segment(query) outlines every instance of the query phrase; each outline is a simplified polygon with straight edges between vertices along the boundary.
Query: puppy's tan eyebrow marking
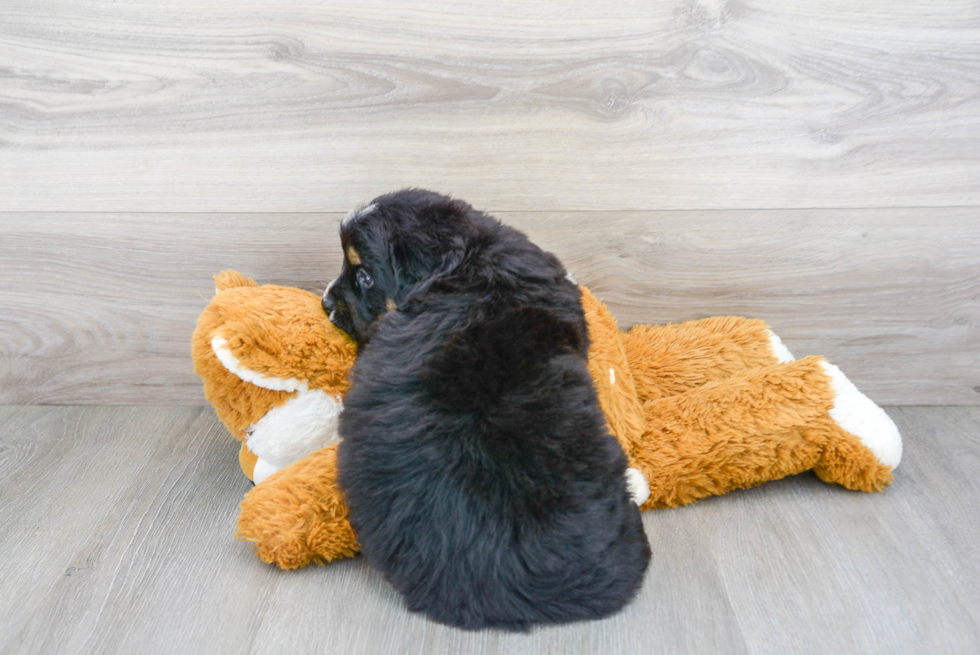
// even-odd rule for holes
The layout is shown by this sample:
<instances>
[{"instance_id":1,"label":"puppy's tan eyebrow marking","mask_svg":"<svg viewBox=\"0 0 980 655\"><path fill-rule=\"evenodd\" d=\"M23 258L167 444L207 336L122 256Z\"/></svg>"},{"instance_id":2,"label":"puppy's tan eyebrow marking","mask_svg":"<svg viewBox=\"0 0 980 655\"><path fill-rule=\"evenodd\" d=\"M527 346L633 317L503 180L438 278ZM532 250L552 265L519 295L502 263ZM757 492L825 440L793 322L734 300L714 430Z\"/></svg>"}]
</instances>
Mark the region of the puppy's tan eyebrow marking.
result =
<instances>
[{"instance_id":1,"label":"puppy's tan eyebrow marking","mask_svg":"<svg viewBox=\"0 0 980 655\"><path fill-rule=\"evenodd\" d=\"M361 264L361 259L358 253L354 248L354 247L349 245L346 252L348 260L351 264L356 266Z\"/></svg>"},{"instance_id":2,"label":"puppy's tan eyebrow marking","mask_svg":"<svg viewBox=\"0 0 980 655\"><path fill-rule=\"evenodd\" d=\"M386 298L385 306L387 311L394 311L397 307L397 303L391 298Z\"/></svg>"}]
</instances>

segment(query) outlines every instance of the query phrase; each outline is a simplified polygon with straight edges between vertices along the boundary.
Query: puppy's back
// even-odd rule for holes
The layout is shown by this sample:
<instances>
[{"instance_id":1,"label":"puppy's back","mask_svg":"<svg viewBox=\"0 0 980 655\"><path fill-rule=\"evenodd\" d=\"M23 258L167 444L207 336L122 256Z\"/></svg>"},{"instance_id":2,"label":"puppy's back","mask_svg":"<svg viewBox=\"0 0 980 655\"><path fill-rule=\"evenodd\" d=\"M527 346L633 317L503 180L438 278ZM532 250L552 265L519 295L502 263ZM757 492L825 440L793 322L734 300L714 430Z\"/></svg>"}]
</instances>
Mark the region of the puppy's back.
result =
<instances>
[{"instance_id":1,"label":"puppy's back","mask_svg":"<svg viewBox=\"0 0 980 655\"><path fill-rule=\"evenodd\" d=\"M396 314L384 320L357 363L341 426L340 473L363 552L405 597L409 607L442 622L465 628L500 627L520 630L534 623L601 618L619 610L636 594L650 556L638 509L630 500L625 481L626 456L606 429L582 352L586 344L580 328L544 308L526 306L497 312L492 319L473 321L471 304L448 302L441 311ZM555 293L576 293L571 285L562 285ZM444 325L464 326L446 332Z\"/></svg>"}]
</instances>

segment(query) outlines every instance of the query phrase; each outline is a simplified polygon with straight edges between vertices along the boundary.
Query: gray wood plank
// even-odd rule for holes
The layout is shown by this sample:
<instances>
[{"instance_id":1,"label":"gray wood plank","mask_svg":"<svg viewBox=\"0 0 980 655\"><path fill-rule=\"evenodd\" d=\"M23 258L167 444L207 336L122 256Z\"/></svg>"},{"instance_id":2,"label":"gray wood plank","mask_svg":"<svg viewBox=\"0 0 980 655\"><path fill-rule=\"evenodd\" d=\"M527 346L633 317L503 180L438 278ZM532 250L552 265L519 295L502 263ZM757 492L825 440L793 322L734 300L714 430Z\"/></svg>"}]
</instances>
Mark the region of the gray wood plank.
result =
<instances>
[{"instance_id":1,"label":"gray wood plank","mask_svg":"<svg viewBox=\"0 0 980 655\"><path fill-rule=\"evenodd\" d=\"M499 218L526 231L536 242L559 255L579 281L591 287L626 327L636 323L662 323L713 315L734 314L766 318L796 355L822 354L838 365L871 397L882 404L974 404L980 399L980 208L939 209L644 212L498 213ZM233 267L268 283L295 285L320 292L339 268L338 214L15 214L0 214L0 403L203 403L200 383L192 371L188 348L195 319L213 293L212 274Z\"/></svg>"},{"instance_id":2,"label":"gray wood plank","mask_svg":"<svg viewBox=\"0 0 980 655\"><path fill-rule=\"evenodd\" d=\"M655 555L639 597L620 614L605 621L536 629L526 634L456 631L408 613L391 587L362 558L286 573L265 565L231 537L239 501L247 486L237 467L234 444L208 409L198 408L129 407L99 408L0 407L0 653L266 653L273 652L414 653L641 654L654 653L896 653L972 652L980 641L980 563L975 546L980 535L978 468L980 461L980 407L909 407L890 410L905 435L906 453L893 485L882 494L860 494L829 486L806 474L676 509L644 513L644 523Z\"/></svg>"},{"instance_id":3,"label":"gray wood plank","mask_svg":"<svg viewBox=\"0 0 980 655\"><path fill-rule=\"evenodd\" d=\"M252 557L232 538L238 501L248 485L237 468L236 444L206 408L6 408L0 415L0 439L17 441L25 438L45 444L17 476L0 481L0 497L6 499L0 531L0 557L5 562L0 582L5 591L0 609L0 651L9 653L198 652L219 653L246 652L254 630L253 620L276 586L267 567L239 568L241 556Z\"/></svg>"},{"instance_id":4,"label":"gray wood plank","mask_svg":"<svg viewBox=\"0 0 980 655\"><path fill-rule=\"evenodd\" d=\"M585 210L976 205L980 199L980 15L974 0L906 4L884 12L871 0L801 4L790 0L619 2L553 0L529 4L515 0L410 3L300 0L284 5L253 0L215 0L190 6L181 0L136 3L81 0L71 3L6 0L0 10L0 210L117 211L341 211L383 189L409 184L443 188L499 210Z\"/></svg>"},{"instance_id":5,"label":"gray wood plank","mask_svg":"<svg viewBox=\"0 0 980 655\"><path fill-rule=\"evenodd\" d=\"M96 215L50 214L0 216L0 304L5 310L0 316L0 401L11 403L81 403L90 404L133 403L201 403L204 398L190 361L190 339L198 315L214 292L213 275L223 268L238 268L266 282L324 288L332 270L338 268L336 227L340 218L305 215L195 216L164 214Z\"/></svg>"},{"instance_id":6,"label":"gray wood plank","mask_svg":"<svg viewBox=\"0 0 980 655\"><path fill-rule=\"evenodd\" d=\"M877 496L846 492L826 485L809 475L769 484L746 493L724 496L699 505L699 518L751 653L893 653L974 652L980 642L980 560L975 545L980 532L980 519L975 510L980 490L975 480L980 449L980 407L956 409L936 408L894 408L890 410L904 436L905 454L892 487Z\"/></svg>"},{"instance_id":7,"label":"gray wood plank","mask_svg":"<svg viewBox=\"0 0 980 655\"><path fill-rule=\"evenodd\" d=\"M647 579L636 600L619 614L605 621L535 629L526 635L496 632L468 633L432 623L421 616L406 612L400 598L378 573L361 560L317 570L308 570L280 582L255 641L255 653L276 653L285 649L302 651L311 643L328 645L331 651L347 653L423 653L435 655L462 653L530 653L548 655L607 653L611 655L660 652L683 653L745 653L739 627L711 556L703 551L691 552L691 544L705 540L697 523L679 513L646 514L645 525L655 555ZM332 590L329 604L295 604L288 600L321 596L324 584ZM691 630L694 618L711 626L710 630ZM375 626L375 630L365 630L362 626Z\"/></svg>"},{"instance_id":8,"label":"gray wood plank","mask_svg":"<svg viewBox=\"0 0 980 655\"><path fill-rule=\"evenodd\" d=\"M143 409L10 407L0 408L0 559L0 588L4 589L0 619L0 643L9 643L49 590L66 578L82 575L101 558L99 552L86 550L85 542L105 529L112 530L111 518L118 502L159 447L152 437L161 431L183 433L187 423L180 418L188 411L178 408ZM134 433L146 438L109 439Z\"/></svg>"}]
</instances>

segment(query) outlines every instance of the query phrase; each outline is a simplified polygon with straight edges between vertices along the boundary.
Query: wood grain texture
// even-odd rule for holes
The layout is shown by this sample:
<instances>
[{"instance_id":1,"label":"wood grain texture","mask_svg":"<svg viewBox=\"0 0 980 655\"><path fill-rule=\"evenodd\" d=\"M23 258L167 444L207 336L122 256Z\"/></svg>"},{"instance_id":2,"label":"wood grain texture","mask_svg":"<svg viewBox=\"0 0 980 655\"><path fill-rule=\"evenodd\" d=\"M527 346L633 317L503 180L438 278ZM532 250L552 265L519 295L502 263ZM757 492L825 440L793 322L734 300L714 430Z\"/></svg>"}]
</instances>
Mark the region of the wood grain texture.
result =
<instances>
[{"instance_id":1,"label":"wood grain texture","mask_svg":"<svg viewBox=\"0 0 980 655\"><path fill-rule=\"evenodd\" d=\"M708 543L751 653L935 652L971 652L980 641L980 559L973 544L980 535L980 520L970 507L980 488L975 481L980 457L980 409L894 408L890 412L903 435L906 450L892 487L880 495L843 494L808 475L763 486L747 494L721 497L699 506L701 527L710 535ZM738 512L734 507L763 502L767 510Z\"/></svg>"},{"instance_id":2,"label":"wood grain texture","mask_svg":"<svg viewBox=\"0 0 980 655\"><path fill-rule=\"evenodd\" d=\"M593 0L414 2L216 0L140 2L4 0L0 19L0 211L341 211L381 190L411 184L445 189L497 210L578 210L947 206L980 205L980 10L975 0L916 1L885 9L871 0L800 3L790 0L623 0L613 6Z\"/></svg>"},{"instance_id":3,"label":"wood grain texture","mask_svg":"<svg viewBox=\"0 0 980 655\"><path fill-rule=\"evenodd\" d=\"M0 485L3 509L0 519L0 585L5 591L0 617L0 653L223 652L227 638L241 647L255 630L252 620L276 585L271 570L258 567L239 568L243 546L232 540L237 502L249 485L234 468L236 445L210 411L200 408L56 408L24 407L0 411L0 449L12 442L37 444L14 476L5 476Z\"/></svg>"},{"instance_id":4,"label":"wood grain texture","mask_svg":"<svg viewBox=\"0 0 980 655\"><path fill-rule=\"evenodd\" d=\"M870 396L881 404L977 404L980 394L980 209L951 209L552 213L499 213L501 219L526 231L537 243L559 255L579 282L591 287L626 327L636 323L661 323L732 313L767 319L797 357L820 353L839 366ZM289 284L320 292L339 269L338 215L181 214L0 214L0 401L8 403L116 404L135 403L204 403L200 383L192 370L188 347L195 320L213 293L212 275L223 268L237 268L264 283Z\"/></svg>"},{"instance_id":5,"label":"wood grain texture","mask_svg":"<svg viewBox=\"0 0 980 655\"><path fill-rule=\"evenodd\" d=\"M190 216L170 214L138 215L82 215L4 216L0 246L0 304L6 308L0 316L0 399L9 403L202 403L200 382L193 373L190 358L190 339L198 315L214 293L213 275L224 268L238 268L265 282L324 288L332 270L338 270L337 217L301 216Z\"/></svg>"},{"instance_id":6,"label":"wood grain texture","mask_svg":"<svg viewBox=\"0 0 980 655\"><path fill-rule=\"evenodd\" d=\"M905 456L892 486L882 494L860 494L824 484L808 474L711 499L681 509L645 512L643 521L655 555L638 598L621 613L605 621L535 629L527 634L456 631L407 612L391 587L362 558L286 573L262 564L245 545L233 541L234 518L247 485L238 468L235 445L209 410L198 407L0 407L0 650L2 654L135 652L172 653L341 653L512 654L787 653L967 653L980 644L980 565L975 546L980 536L978 469L980 462L980 408L896 408L889 410L905 437Z\"/></svg>"}]
</instances>

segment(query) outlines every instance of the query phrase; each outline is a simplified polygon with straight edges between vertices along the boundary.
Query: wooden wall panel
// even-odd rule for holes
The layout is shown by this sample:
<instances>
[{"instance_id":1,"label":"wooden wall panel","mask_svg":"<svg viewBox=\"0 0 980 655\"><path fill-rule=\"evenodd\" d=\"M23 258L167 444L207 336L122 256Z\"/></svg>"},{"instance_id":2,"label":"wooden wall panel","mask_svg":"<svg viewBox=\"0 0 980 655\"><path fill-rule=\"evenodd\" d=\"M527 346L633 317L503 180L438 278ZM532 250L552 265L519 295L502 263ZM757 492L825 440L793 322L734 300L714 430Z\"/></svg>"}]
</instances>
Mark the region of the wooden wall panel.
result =
<instances>
[{"instance_id":1,"label":"wooden wall panel","mask_svg":"<svg viewBox=\"0 0 980 655\"><path fill-rule=\"evenodd\" d=\"M536 242L559 255L579 282L592 287L625 326L643 322L668 322L722 314L757 316L768 320L796 355L822 354L838 365L877 402L887 404L977 404L980 390L980 209L948 209L631 212L499 213L501 219L525 230ZM339 268L338 214L49 214L0 214L0 403L204 403L190 360L189 343L195 320L213 292L211 275L224 268L237 268L262 282L295 285L320 292Z\"/></svg>"},{"instance_id":2,"label":"wooden wall panel","mask_svg":"<svg viewBox=\"0 0 980 655\"><path fill-rule=\"evenodd\" d=\"M974 0L892 3L885 11L875 1L802 3L792 0L623 0L614 4L592 0L413 2L216 0L137 2L3 0L0 17L0 211L339 211L391 187L418 185L444 189L498 211L950 206L980 203L980 10Z\"/></svg>"}]
</instances>

